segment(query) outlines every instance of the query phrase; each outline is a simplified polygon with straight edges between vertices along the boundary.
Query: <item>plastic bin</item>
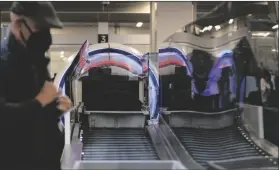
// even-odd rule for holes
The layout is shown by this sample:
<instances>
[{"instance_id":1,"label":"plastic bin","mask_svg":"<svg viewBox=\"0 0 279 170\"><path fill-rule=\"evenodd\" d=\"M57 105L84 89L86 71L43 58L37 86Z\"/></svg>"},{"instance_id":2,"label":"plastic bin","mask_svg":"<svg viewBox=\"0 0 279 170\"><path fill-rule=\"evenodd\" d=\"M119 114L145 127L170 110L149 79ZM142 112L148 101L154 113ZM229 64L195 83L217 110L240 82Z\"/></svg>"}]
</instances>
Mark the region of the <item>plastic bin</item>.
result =
<instances>
[{"instance_id":1,"label":"plastic bin","mask_svg":"<svg viewBox=\"0 0 279 170\"><path fill-rule=\"evenodd\" d=\"M77 161L74 166L74 170L75 169L83 170L81 169L99 170L146 170L167 170L165 169L172 170L187 170L180 162L176 161Z\"/></svg>"}]
</instances>

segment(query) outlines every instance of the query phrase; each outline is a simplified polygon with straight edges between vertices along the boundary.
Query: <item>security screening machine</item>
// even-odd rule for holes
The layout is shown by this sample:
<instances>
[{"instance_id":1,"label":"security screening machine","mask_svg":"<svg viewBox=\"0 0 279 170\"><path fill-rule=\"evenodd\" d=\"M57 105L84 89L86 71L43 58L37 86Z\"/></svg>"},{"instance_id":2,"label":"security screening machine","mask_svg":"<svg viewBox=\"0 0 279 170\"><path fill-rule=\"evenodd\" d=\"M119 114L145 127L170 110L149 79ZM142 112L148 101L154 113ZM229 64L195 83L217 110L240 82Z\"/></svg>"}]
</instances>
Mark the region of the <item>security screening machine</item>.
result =
<instances>
[{"instance_id":1,"label":"security screening machine","mask_svg":"<svg viewBox=\"0 0 279 170\"><path fill-rule=\"evenodd\" d=\"M135 169L139 164L144 169L165 169L166 167L170 169L187 169L178 162L178 157L174 152L166 140L166 138L159 129L156 121L150 121L149 106L144 105L136 110L113 110L113 108L119 107L116 99L126 101L130 98L113 98L113 100L106 98L110 101L101 100L101 98L88 98L89 100L93 99L96 103L93 105L102 109L98 110L93 108L85 102L86 107L84 114L88 119L89 128L84 130L79 136L79 123L70 123L70 113L66 113L63 118L64 122L65 140L65 145L63 154L61 159L62 163L62 169ZM76 83L79 80L83 83L80 76L75 76L75 72L71 71L73 76L79 79L68 79L70 82L65 81L65 76L69 69L78 70L84 70L80 66L78 61L87 54L88 56L95 54L94 50L85 52L87 42L85 42L80 51L73 59L73 61L62 75L58 76L58 83L65 93L65 84L69 83L73 83L72 87L76 87L73 91L77 90L77 87L85 89ZM111 74L103 81L95 81L94 84L107 89L108 93L116 95L117 91L110 85L114 83L116 86L120 81L116 81ZM106 91L102 91L97 89L100 93L95 92L89 96L97 96ZM140 80L136 80L138 88L140 87ZM110 53L109 62L113 60L112 55ZM117 52L121 51L118 44ZM89 64L94 64L93 59ZM143 92L143 90L136 89L137 91ZM126 82L132 84L136 81L132 82ZM113 107L108 105L113 103ZM103 48L104 52L108 49ZM128 88L131 87L125 86L122 80L123 85ZM82 93L91 93L85 91ZM109 48L113 48L112 44ZM129 105L128 101L125 105ZM103 51L98 49L98 52ZM121 94L126 93L121 91ZM126 55L121 56L125 58ZM108 103L104 105L101 103ZM103 63L109 63L107 61ZM110 108L107 110L104 108Z\"/></svg>"},{"instance_id":2,"label":"security screening machine","mask_svg":"<svg viewBox=\"0 0 279 170\"><path fill-rule=\"evenodd\" d=\"M178 158L177 157L165 140L164 133L163 135L157 126L151 123L147 123L149 116L148 107L144 106L142 110L138 111L109 111L85 110L84 114L88 116L89 127L88 129L84 128L81 136L77 135L73 131L73 136L72 143L69 149L65 149L64 157L69 150L69 157L68 162L63 164L63 168L89 169L103 169L111 169L118 168L131 169L131 167L137 167L134 165L140 164L147 167L142 169L155 169L152 167L163 168L167 166L173 169L185 169L180 163L171 161ZM166 160L162 162L158 160ZM84 122L87 119L83 119Z\"/></svg>"}]
</instances>

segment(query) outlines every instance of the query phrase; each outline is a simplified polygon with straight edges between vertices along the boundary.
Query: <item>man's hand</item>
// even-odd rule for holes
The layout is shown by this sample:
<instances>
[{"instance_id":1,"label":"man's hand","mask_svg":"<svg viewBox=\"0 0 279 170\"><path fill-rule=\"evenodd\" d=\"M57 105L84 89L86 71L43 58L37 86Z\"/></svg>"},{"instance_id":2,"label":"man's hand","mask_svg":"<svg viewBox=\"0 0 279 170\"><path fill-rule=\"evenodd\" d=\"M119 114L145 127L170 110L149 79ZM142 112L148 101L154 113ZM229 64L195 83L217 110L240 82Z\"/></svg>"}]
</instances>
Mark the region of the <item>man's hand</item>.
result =
<instances>
[{"instance_id":1,"label":"man's hand","mask_svg":"<svg viewBox=\"0 0 279 170\"><path fill-rule=\"evenodd\" d=\"M70 99L66 96L60 96L58 99L58 103L57 107L60 111L65 112L72 108L72 103Z\"/></svg>"},{"instance_id":2,"label":"man's hand","mask_svg":"<svg viewBox=\"0 0 279 170\"><path fill-rule=\"evenodd\" d=\"M53 83L51 82L46 81L42 89L41 88L41 92L37 95L35 99L39 101L43 107L49 104L55 100L55 99L61 95L61 91L57 91L57 89Z\"/></svg>"}]
</instances>

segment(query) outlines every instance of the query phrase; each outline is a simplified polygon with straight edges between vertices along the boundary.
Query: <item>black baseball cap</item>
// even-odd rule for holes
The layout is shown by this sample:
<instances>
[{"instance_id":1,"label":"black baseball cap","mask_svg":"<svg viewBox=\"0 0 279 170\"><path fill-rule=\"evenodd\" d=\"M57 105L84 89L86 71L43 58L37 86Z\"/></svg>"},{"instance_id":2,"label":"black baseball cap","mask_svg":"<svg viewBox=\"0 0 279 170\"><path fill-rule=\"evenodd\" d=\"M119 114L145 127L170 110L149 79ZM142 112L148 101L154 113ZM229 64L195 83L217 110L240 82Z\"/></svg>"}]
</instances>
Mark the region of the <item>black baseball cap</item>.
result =
<instances>
[{"instance_id":1,"label":"black baseball cap","mask_svg":"<svg viewBox=\"0 0 279 170\"><path fill-rule=\"evenodd\" d=\"M31 19L41 28L62 28L63 26L62 22L60 20L57 15L55 10L51 2L47 1L22 1L18 2L15 2L12 4L11 11L16 14L25 16Z\"/></svg>"}]
</instances>

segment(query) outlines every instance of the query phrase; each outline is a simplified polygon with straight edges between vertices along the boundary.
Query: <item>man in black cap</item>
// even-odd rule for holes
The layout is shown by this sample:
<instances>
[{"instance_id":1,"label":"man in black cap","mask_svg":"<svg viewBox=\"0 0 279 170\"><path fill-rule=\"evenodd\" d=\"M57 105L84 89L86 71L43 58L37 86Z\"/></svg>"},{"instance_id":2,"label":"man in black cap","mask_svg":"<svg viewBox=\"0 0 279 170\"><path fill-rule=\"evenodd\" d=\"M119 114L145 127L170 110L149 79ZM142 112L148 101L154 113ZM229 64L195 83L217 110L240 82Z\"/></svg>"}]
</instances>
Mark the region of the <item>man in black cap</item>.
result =
<instances>
[{"instance_id":1,"label":"man in black cap","mask_svg":"<svg viewBox=\"0 0 279 170\"><path fill-rule=\"evenodd\" d=\"M8 169L25 168L38 170L43 169L53 170L60 169L60 160L63 147L63 136L58 127L58 120L61 115L72 107L71 102L67 96L62 96L52 82L47 69L49 59L45 57L45 53L49 48L52 42L52 38L50 32L50 28L62 28L62 24L58 18L52 5L50 2L23 2L14 2L12 6L10 15L11 23L10 27L11 31L9 35L1 44L0 67L0 111L1 121L0 126L2 138L0 144L0 152L1 156L0 163L1 169Z\"/></svg>"}]
</instances>

